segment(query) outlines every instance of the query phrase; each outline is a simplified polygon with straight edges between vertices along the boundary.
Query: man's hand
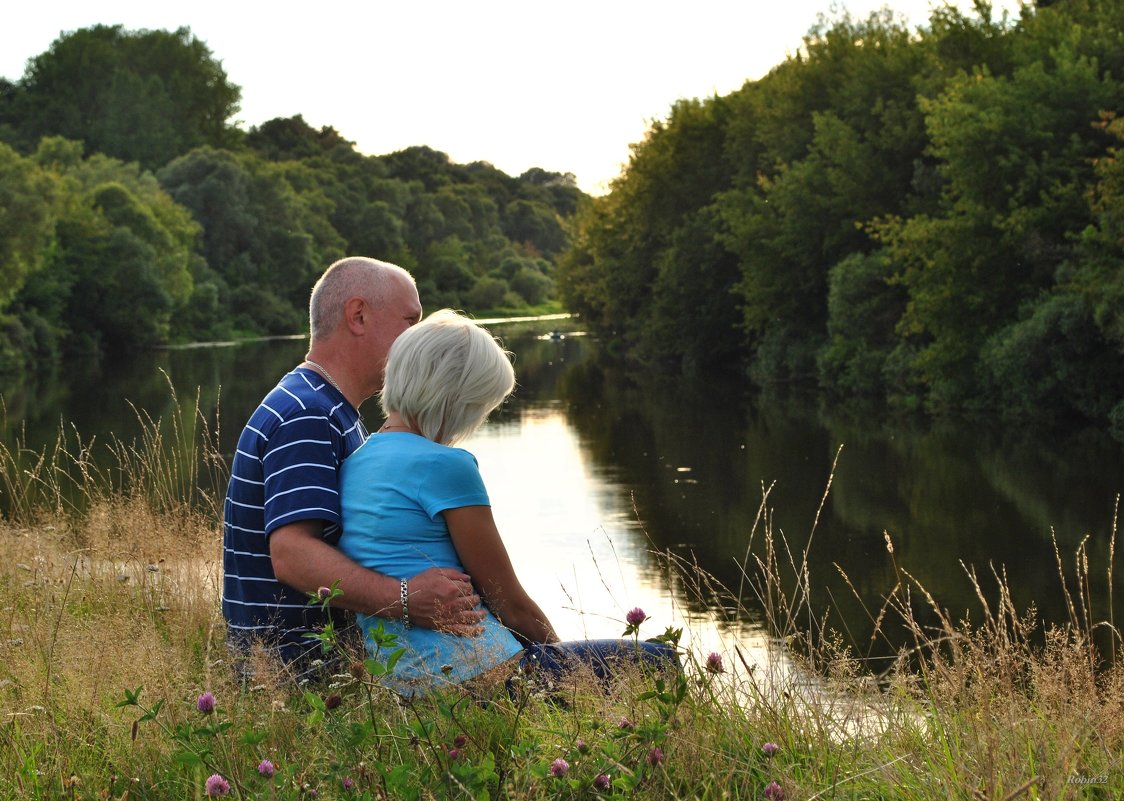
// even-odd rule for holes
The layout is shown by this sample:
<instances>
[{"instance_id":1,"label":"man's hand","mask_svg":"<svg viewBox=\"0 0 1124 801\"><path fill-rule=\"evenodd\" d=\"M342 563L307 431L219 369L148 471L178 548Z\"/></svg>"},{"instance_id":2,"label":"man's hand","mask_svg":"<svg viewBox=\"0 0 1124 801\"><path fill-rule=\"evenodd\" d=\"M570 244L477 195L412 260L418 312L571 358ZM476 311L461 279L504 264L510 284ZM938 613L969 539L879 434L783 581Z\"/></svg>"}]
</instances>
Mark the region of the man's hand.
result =
<instances>
[{"instance_id":1,"label":"man's hand","mask_svg":"<svg viewBox=\"0 0 1124 801\"><path fill-rule=\"evenodd\" d=\"M432 567L408 580L410 621L421 627L438 630L462 636L477 636L484 630L480 622L486 615L480 604L480 599L474 590L469 575L453 569Z\"/></svg>"},{"instance_id":2,"label":"man's hand","mask_svg":"<svg viewBox=\"0 0 1124 801\"><path fill-rule=\"evenodd\" d=\"M401 615L399 580L361 567L336 548L320 540L321 521L301 521L278 528L271 534L269 542L273 568L278 580L303 592L316 592L321 585L327 587L338 581L343 593L333 604L345 609L396 619ZM430 568L409 580L409 611L412 622L420 627L439 630L462 636L478 636L483 630L480 621L486 616L469 576L460 571L446 568Z\"/></svg>"}]
</instances>

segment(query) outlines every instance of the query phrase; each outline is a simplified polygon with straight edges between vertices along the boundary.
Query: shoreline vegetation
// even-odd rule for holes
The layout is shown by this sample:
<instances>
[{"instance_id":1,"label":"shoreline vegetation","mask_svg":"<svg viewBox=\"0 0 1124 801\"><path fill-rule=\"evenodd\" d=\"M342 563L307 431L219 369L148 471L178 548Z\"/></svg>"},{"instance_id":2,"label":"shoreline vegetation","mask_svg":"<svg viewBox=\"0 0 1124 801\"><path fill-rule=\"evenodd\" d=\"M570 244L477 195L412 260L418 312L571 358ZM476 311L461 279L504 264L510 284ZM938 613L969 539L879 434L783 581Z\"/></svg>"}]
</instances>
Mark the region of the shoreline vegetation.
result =
<instances>
[{"instance_id":1,"label":"shoreline vegetation","mask_svg":"<svg viewBox=\"0 0 1124 801\"><path fill-rule=\"evenodd\" d=\"M916 28L886 7L859 18L838 7L820 16L782 62L728 94L675 100L649 127L603 196L586 196L573 175L534 168L512 177L485 162L458 163L424 144L381 155L366 155L333 126L312 127L299 113L244 130L237 119L242 89L230 82L218 55L188 29L129 31L118 25L98 25L63 33L14 80L0 78L0 191L10 212L0 225L0 378L17 381L75 358L94 360L156 344L288 333L303 327L308 289L327 264L346 254L367 254L400 264L415 274L425 306L532 313L550 305L571 309L631 370L666 373L736 373L748 388L814 387L832 402L864 401L876 414L981 415L1027 424L1091 424L1124 442L1124 236L1124 116L1124 47L1120 47L1121 0L1040 0L1007 12L981 0L969 10L938 4Z\"/></svg>"},{"instance_id":2,"label":"shoreline vegetation","mask_svg":"<svg viewBox=\"0 0 1124 801\"><path fill-rule=\"evenodd\" d=\"M821 628L816 611L826 602L807 581L808 545L788 542L773 531L767 491L746 544L743 587L732 593L690 564L666 554L670 568L702 597L738 608L748 602L763 612L778 658L753 665L738 648L722 654L683 653L682 677L624 673L606 690L582 675L548 689L527 678L512 687L448 692L401 702L379 684L393 666L396 644L389 638L375 657L345 654L339 672L323 683L297 684L262 660L252 684L240 685L230 668L219 609L221 499L200 490L200 470L225 470L209 421L194 418L196 405L177 399L175 416L158 421L140 415L145 431L135 442L94 444L63 428L57 446L37 453L17 444L1 446L0 597L7 629L0 638L0 798L156 799L224 796L269 799L589 798L610 797L737 799L1111 799L1124 794L1124 654L1116 621L1090 618L1089 571L1114 568L1116 526L1108 566L1089 566L1083 547L1075 555L1075 573L1058 555L1058 575L1069 604L1069 621L1040 631L1034 609L1015 609L1001 568L989 580L969 574L980 603L976 618L953 620L895 558L887 535L887 557L898 584L870 614L877 633L904 627L913 643L879 676L871 676L840 633ZM630 613L624 636L678 638L659 623ZM109 448L116 466L97 470L89 456L96 447ZM347 650L330 630L321 635L326 657ZM327 588L309 603L327 603L335 591Z\"/></svg>"},{"instance_id":3,"label":"shoreline vegetation","mask_svg":"<svg viewBox=\"0 0 1124 801\"><path fill-rule=\"evenodd\" d=\"M231 347L253 342L282 341L295 341L309 338L307 332L261 336L250 336L243 338L209 341L201 341L186 343L156 345L155 350L182 350L221 347ZM578 316L568 312L537 314L513 314L506 316L489 315L472 318L480 325L497 326L520 323L570 320Z\"/></svg>"}]
</instances>

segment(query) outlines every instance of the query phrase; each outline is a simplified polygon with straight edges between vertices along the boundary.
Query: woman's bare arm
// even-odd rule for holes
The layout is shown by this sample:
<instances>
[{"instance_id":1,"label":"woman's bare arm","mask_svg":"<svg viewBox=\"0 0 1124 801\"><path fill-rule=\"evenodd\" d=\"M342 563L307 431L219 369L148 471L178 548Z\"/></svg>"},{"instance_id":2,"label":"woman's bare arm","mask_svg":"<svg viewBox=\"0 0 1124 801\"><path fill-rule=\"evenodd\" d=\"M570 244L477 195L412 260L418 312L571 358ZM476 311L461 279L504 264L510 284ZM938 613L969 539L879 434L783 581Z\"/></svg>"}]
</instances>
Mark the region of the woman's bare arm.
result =
<instances>
[{"instance_id":1,"label":"woman's bare arm","mask_svg":"<svg viewBox=\"0 0 1124 801\"><path fill-rule=\"evenodd\" d=\"M506 626L529 641L540 643L556 642L558 638L552 626L540 608L527 594L516 576L506 548L499 533L489 506L466 506L442 512L461 562L494 613Z\"/></svg>"}]
</instances>

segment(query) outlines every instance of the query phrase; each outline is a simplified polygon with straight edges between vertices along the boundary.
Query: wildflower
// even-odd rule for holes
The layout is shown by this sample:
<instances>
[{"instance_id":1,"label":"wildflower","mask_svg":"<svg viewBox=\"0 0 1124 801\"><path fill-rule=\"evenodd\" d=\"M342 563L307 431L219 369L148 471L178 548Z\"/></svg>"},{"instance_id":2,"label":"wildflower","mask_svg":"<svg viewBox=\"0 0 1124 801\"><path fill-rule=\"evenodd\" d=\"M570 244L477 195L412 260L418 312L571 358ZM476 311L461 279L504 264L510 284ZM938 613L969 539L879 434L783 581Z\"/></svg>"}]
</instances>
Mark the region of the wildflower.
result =
<instances>
[{"instance_id":1,"label":"wildflower","mask_svg":"<svg viewBox=\"0 0 1124 801\"><path fill-rule=\"evenodd\" d=\"M575 747L577 751L581 754L586 754L589 750L589 746L584 740L579 738L575 743Z\"/></svg>"},{"instance_id":2,"label":"wildflower","mask_svg":"<svg viewBox=\"0 0 1124 801\"><path fill-rule=\"evenodd\" d=\"M762 746L762 750L766 756L771 757L778 751L780 750L780 746L773 742L767 742Z\"/></svg>"},{"instance_id":3,"label":"wildflower","mask_svg":"<svg viewBox=\"0 0 1124 801\"><path fill-rule=\"evenodd\" d=\"M725 672L722 656L716 652L712 652L706 657L705 668L709 673L716 674L721 674Z\"/></svg>"},{"instance_id":4,"label":"wildflower","mask_svg":"<svg viewBox=\"0 0 1124 801\"><path fill-rule=\"evenodd\" d=\"M467 737L463 734L459 734L454 737L453 743L454 747L459 749L464 747L467 742Z\"/></svg>"},{"instance_id":5,"label":"wildflower","mask_svg":"<svg viewBox=\"0 0 1124 801\"><path fill-rule=\"evenodd\" d=\"M231 787L228 781L221 774L213 774L205 781L205 792L208 797L215 797L229 794Z\"/></svg>"},{"instance_id":6,"label":"wildflower","mask_svg":"<svg viewBox=\"0 0 1124 801\"><path fill-rule=\"evenodd\" d=\"M260 775L267 778L271 778L275 772L275 766L269 759L262 759L257 768Z\"/></svg>"},{"instance_id":7,"label":"wildflower","mask_svg":"<svg viewBox=\"0 0 1124 801\"><path fill-rule=\"evenodd\" d=\"M632 730L636 725L627 717L621 717L618 723L618 727L623 730Z\"/></svg>"},{"instance_id":8,"label":"wildflower","mask_svg":"<svg viewBox=\"0 0 1124 801\"><path fill-rule=\"evenodd\" d=\"M654 766L661 764L665 761L664 753L660 747L656 746L649 751L648 758L648 763Z\"/></svg>"},{"instance_id":9,"label":"wildflower","mask_svg":"<svg viewBox=\"0 0 1124 801\"><path fill-rule=\"evenodd\" d=\"M197 707L198 711L205 715L210 714L214 711L216 704L215 696L210 692L208 691L201 694L197 700Z\"/></svg>"},{"instance_id":10,"label":"wildflower","mask_svg":"<svg viewBox=\"0 0 1124 801\"><path fill-rule=\"evenodd\" d=\"M765 798L771 801L783 801L784 797L784 793L782 787L775 781L771 782L765 787L764 792Z\"/></svg>"},{"instance_id":11,"label":"wildflower","mask_svg":"<svg viewBox=\"0 0 1124 801\"><path fill-rule=\"evenodd\" d=\"M354 788L355 782L349 777L344 777L342 780L342 786L345 791L349 791Z\"/></svg>"},{"instance_id":12,"label":"wildflower","mask_svg":"<svg viewBox=\"0 0 1124 801\"><path fill-rule=\"evenodd\" d=\"M330 694L325 700L325 705L326 709L331 710L338 708L342 703L342 697L338 694Z\"/></svg>"},{"instance_id":13,"label":"wildflower","mask_svg":"<svg viewBox=\"0 0 1124 801\"><path fill-rule=\"evenodd\" d=\"M559 757L552 762L550 768L550 773L554 776L560 778L565 776L568 772L570 766L563 758Z\"/></svg>"},{"instance_id":14,"label":"wildflower","mask_svg":"<svg viewBox=\"0 0 1124 801\"><path fill-rule=\"evenodd\" d=\"M645 612L641 608L637 607L629 611L626 615L626 623L632 627L637 627L647 619Z\"/></svg>"},{"instance_id":15,"label":"wildflower","mask_svg":"<svg viewBox=\"0 0 1124 801\"><path fill-rule=\"evenodd\" d=\"M328 599L332 593L332 589L326 586L320 586L317 593L319 598L322 600Z\"/></svg>"},{"instance_id":16,"label":"wildflower","mask_svg":"<svg viewBox=\"0 0 1124 801\"><path fill-rule=\"evenodd\" d=\"M594 788L598 790L606 790L610 789L611 783L611 779L609 775L603 772L597 775L594 780L593 783Z\"/></svg>"},{"instance_id":17,"label":"wildflower","mask_svg":"<svg viewBox=\"0 0 1124 801\"><path fill-rule=\"evenodd\" d=\"M454 747L448 750L447 754L450 761L455 761L459 758L460 754L460 750Z\"/></svg>"}]
</instances>

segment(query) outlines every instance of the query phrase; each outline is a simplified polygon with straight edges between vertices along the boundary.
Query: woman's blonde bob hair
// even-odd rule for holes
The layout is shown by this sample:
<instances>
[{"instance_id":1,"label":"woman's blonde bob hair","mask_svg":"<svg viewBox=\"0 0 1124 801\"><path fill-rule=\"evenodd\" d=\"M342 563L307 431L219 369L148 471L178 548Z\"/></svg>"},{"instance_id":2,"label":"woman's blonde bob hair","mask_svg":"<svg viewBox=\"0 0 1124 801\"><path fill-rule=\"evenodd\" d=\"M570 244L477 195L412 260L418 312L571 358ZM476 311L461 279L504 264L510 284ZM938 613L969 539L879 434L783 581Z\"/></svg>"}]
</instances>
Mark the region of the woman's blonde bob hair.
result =
<instances>
[{"instance_id":1,"label":"woman's blonde bob hair","mask_svg":"<svg viewBox=\"0 0 1124 801\"><path fill-rule=\"evenodd\" d=\"M481 425L487 417L513 391L515 379L510 356L488 332L460 313L443 308L407 330L396 339L389 351L380 403L384 414L395 412L428 439L448 445L464 439Z\"/></svg>"}]
</instances>

